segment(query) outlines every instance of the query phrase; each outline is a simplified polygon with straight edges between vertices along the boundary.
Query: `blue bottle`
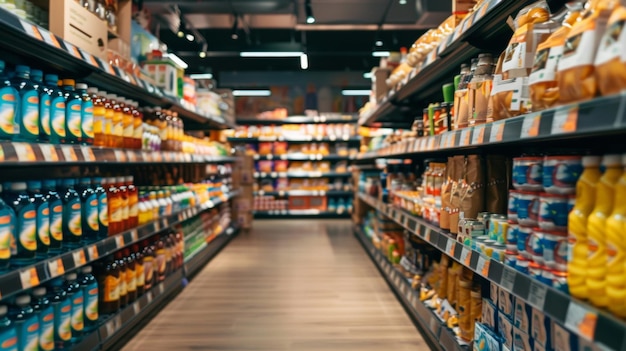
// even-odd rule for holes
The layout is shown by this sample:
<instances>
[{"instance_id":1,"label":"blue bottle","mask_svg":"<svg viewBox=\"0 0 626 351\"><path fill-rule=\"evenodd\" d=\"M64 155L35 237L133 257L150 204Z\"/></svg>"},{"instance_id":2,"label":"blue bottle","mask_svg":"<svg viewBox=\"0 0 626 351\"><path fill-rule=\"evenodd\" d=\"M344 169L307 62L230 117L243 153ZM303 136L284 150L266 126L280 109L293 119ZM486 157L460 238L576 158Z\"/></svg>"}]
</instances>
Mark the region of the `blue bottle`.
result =
<instances>
[{"instance_id":1,"label":"blue bottle","mask_svg":"<svg viewBox=\"0 0 626 351\"><path fill-rule=\"evenodd\" d=\"M63 248L63 203L56 189L56 181L52 179L47 179L42 182L42 191L48 203L50 216L49 221L49 227L50 239L49 252L52 254L57 254L61 252Z\"/></svg>"},{"instance_id":2,"label":"blue bottle","mask_svg":"<svg viewBox=\"0 0 626 351\"><path fill-rule=\"evenodd\" d=\"M15 213L15 217L13 233L13 239L15 244L12 248L11 259L11 265L19 267L34 263L37 247L37 219L35 206L27 192L27 186L26 182L3 183L3 189L2 196L7 205L11 207Z\"/></svg>"},{"instance_id":3,"label":"blue bottle","mask_svg":"<svg viewBox=\"0 0 626 351\"><path fill-rule=\"evenodd\" d=\"M48 202L45 195L42 192L42 182L37 180L38 181L27 181L27 190L29 195L35 206L36 211L37 233L37 242L36 259L42 259L48 257L48 255L50 244L50 211Z\"/></svg>"},{"instance_id":4,"label":"blue bottle","mask_svg":"<svg viewBox=\"0 0 626 351\"><path fill-rule=\"evenodd\" d=\"M39 136L39 92L30 77L30 68L19 64L15 69L15 75L11 81L13 86L18 92L20 97L18 101L18 111L16 120L18 128L15 135L15 140L26 141L36 141Z\"/></svg>"},{"instance_id":5,"label":"blue bottle","mask_svg":"<svg viewBox=\"0 0 626 351\"><path fill-rule=\"evenodd\" d=\"M0 59L0 140L12 140L17 132L18 127L16 121L18 109L19 93L12 85L11 81L5 69L5 62Z\"/></svg>"},{"instance_id":6,"label":"blue bottle","mask_svg":"<svg viewBox=\"0 0 626 351\"><path fill-rule=\"evenodd\" d=\"M15 213L11 207L7 205L0 196L0 273L5 272L9 269L10 259L15 248L11 245L14 240L14 229L16 217ZM3 187L0 184L0 195L3 191Z\"/></svg>"},{"instance_id":7,"label":"blue bottle","mask_svg":"<svg viewBox=\"0 0 626 351\"><path fill-rule=\"evenodd\" d=\"M80 197L74 188L76 180L69 178L57 181L57 190L61 198L63 205L63 219L62 223L63 233L63 246L72 249L81 246L82 236L82 214Z\"/></svg>"},{"instance_id":8,"label":"blue bottle","mask_svg":"<svg viewBox=\"0 0 626 351\"><path fill-rule=\"evenodd\" d=\"M81 214L82 220L83 240L90 242L96 241L98 238L99 230L98 207L98 199L96 194L91 185L91 178L85 177L79 179L76 189L81 199Z\"/></svg>"},{"instance_id":9,"label":"blue bottle","mask_svg":"<svg viewBox=\"0 0 626 351\"><path fill-rule=\"evenodd\" d=\"M0 305L0 350L5 351L18 351L18 344L16 328L8 316L8 305Z\"/></svg>"},{"instance_id":10,"label":"blue bottle","mask_svg":"<svg viewBox=\"0 0 626 351\"><path fill-rule=\"evenodd\" d=\"M39 324L39 351L52 351L55 349L54 336L54 309L50 301L46 295L47 291L46 286L39 286L34 288L32 294L32 306L34 311L38 318Z\"/></svg>"},{"instance_id":11,"label":"blue bottle","mask_svg":"<svg viewBox=\"0 0 626 351\"><path fill-rule=\"evenodd\" d=\"M48 74L45 77L45 83L50 99L50 105L49 120L47 129L50 133L50 141L55 144L65 143L67 133L66 132L66 103L64 93L61 89L58 88L58 75ZM47 126L43 126L45 132Z\"/></svg>"},{"instance_id":12,"label":"blue bottle","mask_svg":"<svg viewBox=\"0 0 626 351\"><path fill-rule=\"evenodd\" d=\"M64 287L68 297L71 302L71 316L70 320L72 336L71 341L73 343L77 342L82 335L84 327L84 296L83 291L77 279L77 273L71 272L67 274L66 273Z\"/></svg>"},{"instance_id":13,"label":"blue bottle","mask_svg":"<svg viewBox=\"0 0 626 351\"><path fill-rule=\"evenodd\" d=\"M74 144L80 143L82 139L81 122L82 124L82 116L81 112L82 108L82 100L80 95L75 90L75 81L71 79L63 79L63 88L66 104L66 142Z\"/></svg>"},{"instance_id":14,"label":"blue bottle","mask_svg":"<svg viewBox=\"0 0 626 351\"><path fill-rule=\"evenodd\" d=\"M18 349L21 351L39 351L39 323L38 316L34 313L34 309L30 306L31 298L29 295L23 294L17 296L14 304L9 310L9 316L14 324L16 329L18 345Z\"/></svg>"},{"instance_id":15,"label":"blue bottle","mask_svg":"<svg viewBox=\"0 0 626 351\"><path fill-rule=\"evenodd\" d=\"M84 301L84 328L85 332L94 331L98 326L99 310L98 306L99 294L99 287L96 278L92 275L92 266L86 266L82 268L79 280L80 285L83 291Z\"/></svg>"},{"instance_id":16,"label":"blue bottle","mask_svg":"<svg viewBox=\"0 0 626 351\"><path fill-rule=\"evenodd\" d=\"M103 178L99 177L93 177L92 180L92 188L94 191L98 200L98 239L105 239L108 235L108 225L109 221L108 216L108 204L106 191L102 185L103 183Z\"/></svg>"},{"instance_id":17,"label":"blue bottle","mask_svg":"<svg viewBox=\"0 0 626 351\"><path fill-rule=\"evenodd\" d=\"M76 86L76 91L79 95L81 99L81 142L88 145L92 145L94 141L93 116L93 102L90 95L87 93L88 88L87 84L82 83L78 83Z\"/></svg>"},{"instance_id":18,"label":"blue bottle","mask_svg":"<svg viewBox=\"0 0 626 351\"><path fill-rule=\"evenodd\" d=\"M52 281L48 287L48 296L54 311L54 335L55 347L61 349L68 344L72 337L71 322L71 300L69 300L63 285L64 281L60 278Z\"/></svg>"},{"instance_id":19,"label":"blue bottle","mask_svg":"<svg viewBox=\"0 0 626 351\"><path fill-rule=\"evenodd\" d=\"M39 96L39 135L38 140L41 141L48 142L50 138L50 110L51 98L44 80L43 72L39 70L31 70L31 78L35 86Z\"/></svg>"}]
</instances>

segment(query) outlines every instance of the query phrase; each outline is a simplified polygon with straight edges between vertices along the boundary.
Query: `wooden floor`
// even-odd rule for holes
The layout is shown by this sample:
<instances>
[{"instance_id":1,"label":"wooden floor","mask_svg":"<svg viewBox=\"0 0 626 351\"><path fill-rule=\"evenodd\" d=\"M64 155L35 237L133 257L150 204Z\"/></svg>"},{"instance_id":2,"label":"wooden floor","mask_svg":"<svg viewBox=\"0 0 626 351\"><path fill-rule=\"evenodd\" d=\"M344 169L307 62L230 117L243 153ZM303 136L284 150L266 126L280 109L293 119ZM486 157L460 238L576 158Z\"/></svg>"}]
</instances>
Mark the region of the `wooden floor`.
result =
<instances>
[{"instance_id":1,"label":"wooden floor","mask_svg":"<svg viewBox=\"0 0 626 351\"><path fill-rule=\"evenodd\" d=\"M349 221L315 220L267 221L255 221L252 233L239 235L207 266L194 279L187 288L124 347L125 351L194 350L295 350L302 351L317 350L350 351L387 350L428 350L428 347L391 291L352 233Z\"/></svg>"}]
</instances>

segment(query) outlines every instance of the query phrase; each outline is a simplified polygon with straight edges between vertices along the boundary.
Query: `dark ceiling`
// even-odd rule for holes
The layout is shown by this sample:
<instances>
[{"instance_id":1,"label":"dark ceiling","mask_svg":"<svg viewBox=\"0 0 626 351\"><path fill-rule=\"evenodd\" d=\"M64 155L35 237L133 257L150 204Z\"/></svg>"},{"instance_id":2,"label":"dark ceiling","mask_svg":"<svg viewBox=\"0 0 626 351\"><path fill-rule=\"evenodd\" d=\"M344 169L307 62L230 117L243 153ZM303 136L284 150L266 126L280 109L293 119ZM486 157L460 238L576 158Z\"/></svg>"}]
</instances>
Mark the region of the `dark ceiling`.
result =
<instances>
[{"instance_id":1,"label":"dark ceiling","mask_svg":"<svg viewBox=\"0 0 626 351\"><path fill-rule=\"evenodd\" d=\"M160 39L189 64L189 73L211 72L217 75L225 71L293 71L300 70L299 58L240 58L239 51L270 50L272 45L295 48L291 51L305 50L309 58L309 71L368 71L378 64L378 58L372 57L375 41L382 40L383 46L378 49L397 50L403 46L410 46L422 33L438 24L450 14L449 0L442 5L442 0L310 0L312 11L316 20L314 24L306 24L305 0L197 0L177 1L147 0L143 3L157 20ZM176 35L181 16L186 23L184 27L196 35L193 43ZM231 38L236 13L238 20L236 41ZM206 58L199 57L199 52L206 52Z\"/></svg>"}]
</instances>

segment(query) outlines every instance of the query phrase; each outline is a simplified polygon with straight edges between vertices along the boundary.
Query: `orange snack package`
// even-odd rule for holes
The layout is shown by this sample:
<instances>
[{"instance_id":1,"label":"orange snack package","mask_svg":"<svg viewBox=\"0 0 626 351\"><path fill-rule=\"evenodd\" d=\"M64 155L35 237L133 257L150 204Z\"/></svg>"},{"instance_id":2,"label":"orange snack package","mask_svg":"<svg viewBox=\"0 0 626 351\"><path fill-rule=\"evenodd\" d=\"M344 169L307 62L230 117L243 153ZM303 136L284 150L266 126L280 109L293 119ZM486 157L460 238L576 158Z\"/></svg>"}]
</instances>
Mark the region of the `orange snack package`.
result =
<instances>
[{"instance_id":1,"label":"orange snack package","mask_svg":"<svg viewBox=\"0 0 626 351\"><path fill-rule=\"evenodd\" d=\"M626 46L626 31L623 30L626 19L626 5L623 1L622 4L615 9L609 19L607 28L602 38L595 62L596 70L596 76L598 83L598 87L602 95L607 95L617 93L626 88L626 52L624 49Z\"/></svg>"}]
</instances>

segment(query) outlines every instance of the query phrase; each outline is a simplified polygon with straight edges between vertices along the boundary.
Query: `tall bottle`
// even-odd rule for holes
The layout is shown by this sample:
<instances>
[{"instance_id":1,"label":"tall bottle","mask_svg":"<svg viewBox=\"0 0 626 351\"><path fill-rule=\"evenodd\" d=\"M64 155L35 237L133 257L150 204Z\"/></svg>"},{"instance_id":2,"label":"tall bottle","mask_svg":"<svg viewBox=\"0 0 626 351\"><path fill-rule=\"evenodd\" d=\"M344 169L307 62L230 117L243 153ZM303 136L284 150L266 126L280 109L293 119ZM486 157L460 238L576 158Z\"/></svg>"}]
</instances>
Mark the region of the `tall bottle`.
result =
<instances>
[{"instance_id":1,"label":"tall bottle","mask_svg":"<svg viewBox=\"0 0 626 351\"><path fill-rule=\"evenodd\" d=\"M102 147L106 146L105 131L105 125L106 113L105 102L102 97L98 93L98 89L93 87L88 88L88 94L90 95L93 106L93 128L94 140L93 145Z\"/></svg>"},{"instance_id":2,"label":"tall bottle","mask_svg":"<svg viewBox=\"0 0 626 351\"><path fill-rule=\"evenodd\" d=\"M125 177L117 177L117 186L119 190L121 201L122 220L121 231L126 231L129 227L129 197L128 188L125 182Z\"/></svg>"},{"instance_id":3,"label":"tall bottle","mask_svg":"<svg viewBox=\"0 0 626 351\"><path fill-rule=\"evenodd\" d=\"M38 315L39 329L39 351L52 351L55 349L54 330L54 309L48 297L46 296L47 290L45 286L39 286L34 288L32 294L32 305L34 312Z\"/></svg>"},{"instance_id":4,"label":"tall bottle","mask_svg":"<svg viewBox=\"0 0 626 351\"><path fill-rule=\"evenodd\" d=\"M134 126L133 133L133 148L139 150L142 148L143 128L143 113L139 110L137 102L133 101L131 102L133 117L133 122Z\"/></svg>"},{"instance_id":5,"label":"tall bottle","mask_svg":"<svg viewBox=\"0 0 626 351\"><path fill-rule=\"evenodd\" d=\"M159 130L159 134L161 138L161 149L168 151L169 149L169 144L167 130L168 118L171 119L167 111L163 111L157 110L158 113L156 122L158 125Z\"/></svg>"},{"instance_id":6,"label":"tall bottle","mask_svg":"<svg viewBox=\"0 0 626 351\"><path fill-rule=\"evenodd\" d=\"M119 148L123 148L123 137L124 133L123 122L124 115L120 103L119 103L117 95L111 94L107 97L110 102L113 110L112 121L112 134L113 138L112 147Z\"/></svg>"},{"instance_id":7,"label":"tall bottle","mask_svg":"<svg viewBox=\"0 0 626 351\"><path fill-rule=\"evenodd\" d=\"M120 309L120 299L119 295L120 291L120 282L119 267L111 255L110 257L100 262L97 268L97 280L99 288L99 312L104 315L115 313Z\"/></svg>"},{"instance_id":8,"label":"tall bottle","mask_svg":"<svg viewBox=\"0 0 626 351\"><path fill-rule=\"evenodd\" d=\"M115 177L109 177L106 182L106 186L108 207L109 220L108 235L111 236L122 232L122 200L120 192L117 186Z\"/></svg>"},{"instance_id":9,"label":"tall bottle","mask_svg":"<svg viewBox=\"0 0 626 351\"><path fill-rule=\"evenodd\" d=\"M85 333L96 329L98 325L99 311L98 305L99 295L99 290L98 283L92 272L93 270L91 266L86 266L82 268L79 280L80 286L83 291L84 301L84 327Z\"/></svg>"},{"instance_id":10,"label":"tall bottle","mask_svg":"<svg viewBox=\"0 0 626 351\"><path fill-rule=\"evenodd\" d=\"M3 184L3 190L2 195L4 200L13 210L15 214L14 228L13 231L14 239L13 237L15 248L12 245L11 264L15 266L24 266L34 263L37 247L37 234L36 211L35 206L27 193L27 186L26 182L13 182Z\"/></svg>"},{"instance_id":11,"label":"tall bottle","mask_svg":"<svg viewBox=\"0 0 626 351\"><path fill-rule=\"evenodd\" d=\"M128 304L132 304L136 300L137 296L137 269L136 267L135 254L129 250L131 249L126 248L123 255L126 262L126 283Z\"/></svg>"},{"instance_id":12,"label":"tall bottle","mask_svg":"<svg viewBox=\"0 0 626 351\"><path fill-rule=\"evenodd\" d=\"M124 99L120 99L120 105L122 109L123 115L123 147L127 149L132 149L134 146L134 118L132 108L129 104L128 100Z\"/></svg>"},{"instance_id":13,"label":"tall bottle","mask_svg":"<svg viewBox=\"0 0 626 351\"><path fill-rule=\"evenodd\" d=\"M19 65L15 69L15 75L12 80L12 84L19 94L18 112L16 116L17 131L14 139L28 142L36 141L39 136L39 93L30 78L30 67Z\"/></svg>"},{"instance_id":14,"label":"tall bottle","mask_svg":"<svg viewBox=\"0 0 626 351\"><path fill-rule=\"evenodd\" d=\"M39 101L39 133L38 140L46 142L49 141L50 135L50 114L51 98L45 83L44 80L43 72L39 70L31 70L31 77L38 93Z\"/></svg>"},{"instance_id":15,"label":"tall bottle","mask_svg":"<svg viewBox=\"0 0 626 351\"><path fill-rule=\"evenodd\" d=\"M0 305L0 345L3 345L3 351L18 351L18 345L17 334L15 326L11 320L8 316L8 305Z\"/></svg>"},{"instance_id":16,"label":"tall bottle","mask_svg":"<svg viewBox=\"0 0 626 351\"><path fill-rule=\"evenodd\" d=\"M42 182L42 191L48 203L50 216L49 223L50 240L49 251L51 253L57 254L62 251L63 241L63 204L61 198L56 189L56 181L52 179L47 179Z\"/></svg>"},{"instance_id":17,"label":"tall bottle","mask_svg":"<svg viewBox=\"0 0 626 351\"><path fill-rule=\"evenodd\" d=\"M21 351L39 351L39 322L38 317L34 312L33 308L30 306L31 298L29 295L23 294L16 297L14 305L9 309L9 315L15 325L17 333L18 349Z\"/></svg>"},{"instance_id":18,"label":"tall bottle","mask_svg":"<svg viewBox=\"0 0 626 351\"><path fill-rule=\"evenodd\" d=\"M128 203L129 213L128 228L134 228L138 226L138 204L139 200L138 195L138 190L134 184L134 176L126 176L125 179L125 184L127 188L128 194Z\"/></svg>"},{"instance_id":19,"label":"tall bottle","mask_svg":"<svg viewBox=\"0 0 626 351\"><path fill-rule=\"evenodd\" d=\"M135 271L136 279L136 283L137 297L141 297L145 291L145 274L144 259L144 255L139 248L138 244L133 245L133 250L135 257L136 270Z\"/></svg>"},{"instance_id":20,"label":"tall bottle","mask_svg":"<svg viewBox=\"0 0 626 351\"><path fill-rule=\"evenodd\" d=\"M57 188L63 204L63 229L64 247L73 248L78 248L81 244L83 231L82 228L82 213L80 197L74 188L75 186L75 179L68 178L57 181Z\"/></svg>"},{"instance_id":21,"label":"tall bottle","mask_svg":"<svg viewBox=\"0 0 626 351\"><path fill-rule=\"evenodd\" d=\"M100 95L103 101L105 109L104 130L104 135L105 145L108 147L115 147L114 129L114 117L115 113L113 104L109 98L109 96L106 91L101 91Z\"/></svg>"},{"instance_id":22,"label":"tall bottle","mask_svg":"<svg viewBox=\"0 0 626 351\"><path fill-rule=\"evenodd\" d=\"M117 264L119 268L119 285L120 307L125 307L128 303L127 276L127 268L126 261L121 251L117 251L114 256Z\"/></svg>"},{"instance_id":23,"label":"tall bottle","mask_svg":"<svg viewBox=\"0 0 626 351\"><path fill-rule=\"evenodd\" d=\"M92 184L91 178L85 177L79 179L76 189L80 197L81 207L81 223L83 234L83 239L89 242L92 242L97 240L99 236L99 205L98 198L95 192L92 188L91 182Z\"/></svg>"},{"instance_id":24,"label":"tall bottle","mask_svg":"<svg viewBox=\"0 0 626 351\"><path fill-rule=\"evenodd\" d=\"M155 252L156 258L156 282L160 283L164 281L167 274L167 268L166 245L166 241L164 237L155 236L155 240L155 244L154 244L156 248Z\"/></svg>"},{"instance_id":25,"label":"tall bottle","mask_svg":"<svg viewBox=\"0 0 626 351\"><path fill-rule=\"evenodd\" d=\"M0 59L0 140L12 140L18 131L17 120L19 94L13 86L9 77L5 70L5 62Z\"/></svg>"},{"instance_id":26,"label":"tall bottle","mask_svg":"<svg viewBox=\"0 0 626 351\"><path fill-rule=\"evenodd\" d=\"M77 273L71 272L65 275L65 280L64 287L68 297L71 302L71 317L70 319L72 335L72 343L76 342L82 334L84 327L84 294L77 280Z\"/></svg>"},{"instance_id":27,"label":"tall bottle","mask_svg":"<svg viewBox=\"0 0 626 351\"><path fill-rule=\"evenodd\" d=\"M76 91L80 97L81 101L81 142L88 145L92 145L94 142L94 107L92 99L88 92L88 88L87 84L80 83L76 85Z\"/></svg>"},{"instance_id":28,"label":"tall bottle","mask_svg":"<svg viewBox=\"0 0 626 351\"><path fill-rule=\"evenodd\" d=\"M59 89L57 84L58 80L58 75L48 74L45 77L45 82L50 99L49 127L48 128L50 132L50 141L55 144L65 143L67 135L66 130L66 100L63 91ZM44 130L47 127L43 126Z\"/></svg>"},{"instance_id":29,"label":"tall bottle","mask_svg":"<svg viewBox=\"0 0 626 351\"><path fill-rule=\"evenodd\" d=\"M66 101L66 141L69 143L76 144L82 142L82 132L81 128L82 120L82 99L80 94L75 91L75 81L71 79L63 79L63 88Z\"/></svg>"},{"instance_id":30,"label":"tall bottle","mask_svg":"<svg viewBox=\"0 0 626 351\"><path fill-rule=\"evenodd\" d=\"M71 300L68 297L63 285L64 281L61 277L52 281L48 287L48 296L54 311L54 338L56 347L62 349L71 340L72 336L71 320L72 304Z\"/></svg>"},{"instance_id":31,"label":"tall bottle","mask_svg":"<svg viewBox=\"0 0 626 351\"><path fill-rule=\"evenodd\" d=\"M603 307L608 306L608 298L606 293L607 256L605 231L606 227L606 222L613 209L615 197L615 187L622 174L621 158L620 155L605 155L602 160L602 164L606 169L597 186L595 206L588 219L587 226L588 241L587 274L586 282L590 300L593 304Z\"/></svg>"},{"instance_id":32,"label":"tall bottle","mask_svg":"<svg viewBox=\"0 0 626 351\"><path fill-rule=\"evenodd\" d=\"M471 80L468 85L468 103L469 125L484 124L487 118L487 113L488 101L493 84L493 74L494 70L493 59L490 53L479 54L479 60Z\"/></svg>"},{"instance_id":33,"label":"tall bottle","mask_svg":"<svg viewBox=\"0 0 626 351\"><path fill-rule=\"evenodd\" d=\"M92 188L95 194L98 201L98 239L103 239L108 236L109 224L108 208L107 193L103 185L103 178L99 177L93 177L92 180Z\"/></svg>"},{"instance_id":34,"label":"tall bottle","mask_svg":"<svg viewBox=\"0 0 626 351\"><path fill-rule=\"evenodd\" d=\"M623 239L623 234L626 229L626 155L622 155L622 166L624 171L615 188L615 202L613 210L606 222L607 265L606 286L606 292L608 299L608 308L614 313L622 317L626 317L626 244Z\"/></svg>"},{"instance_id":35,"label":"tall bottle","mask_svg":"<svg viewBox=\"0 0 626 351\"><path fill-rule=\"evenodd\" d=\"M42 181L27 181L27 187L28 193L35 206L37 230L37 244L36 257L39 259L47 258L50 245L50 208L46 197L42 191Z\"/></svg>"},{"instance_id":36,"label":"tall bottle","mask_svg":"<svg viewBox=\"0 0 626 351\"><path fill-rule=\"evenodd\" d=\"M150 244L149 240L144 240L143 244L144 246L143 252L144 258L144 270L145 274L144 285L144 291L149 291L153 287L155 283L155 279L156 263L154 250L155 250L154 246Z\"/></svg>"}]
</instances>

